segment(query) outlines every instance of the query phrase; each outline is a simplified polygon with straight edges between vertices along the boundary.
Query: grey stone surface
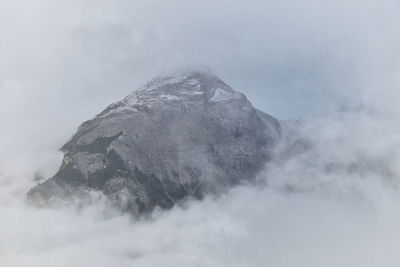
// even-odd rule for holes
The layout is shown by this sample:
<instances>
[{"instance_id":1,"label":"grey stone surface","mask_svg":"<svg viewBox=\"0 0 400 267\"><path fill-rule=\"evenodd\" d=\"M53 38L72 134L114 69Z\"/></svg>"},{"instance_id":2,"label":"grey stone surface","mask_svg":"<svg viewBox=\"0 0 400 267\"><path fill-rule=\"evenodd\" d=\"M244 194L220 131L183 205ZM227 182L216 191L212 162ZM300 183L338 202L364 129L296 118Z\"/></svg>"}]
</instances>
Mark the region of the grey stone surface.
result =
<instances>
[{"instance_id":1,"label":"grey stone surface","mask_svg":"<svg viewBox=\"0 0 400 267\"><path fill-rule=\"evenodd\" d=\"M204 194L220 192L243 181L251 181L269 158L271 149L280 137L280 124L272 117L255 109L243 94L233 89L213 74L202 72L189 72L167 77L156 78L122 100L109 106L94 118L83 123L71 140L62 147L65 154L61 167L53 177L31 189L28 193L28 198L40 205L44 205L56 199L69 199L78 197L88 190L98 190L108 196L117 207L139 214L151 211L154 207L169 208L179 201L188 197L201 198Z\"/></svg>"}]
</instances>

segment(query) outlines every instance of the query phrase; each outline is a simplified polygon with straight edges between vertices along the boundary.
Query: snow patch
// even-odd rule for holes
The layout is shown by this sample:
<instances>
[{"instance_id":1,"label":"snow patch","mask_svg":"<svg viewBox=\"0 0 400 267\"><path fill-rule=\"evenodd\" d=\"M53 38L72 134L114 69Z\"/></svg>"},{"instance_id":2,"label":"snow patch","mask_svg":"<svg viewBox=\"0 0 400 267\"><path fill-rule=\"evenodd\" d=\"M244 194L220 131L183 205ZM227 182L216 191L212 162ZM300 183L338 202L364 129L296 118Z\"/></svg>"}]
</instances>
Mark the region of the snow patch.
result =
<instances>
[{"instance_id":1,"label":"snow patch","mask_svg":"<svg viewBox=\"0 0 400 267\"><path fill-rule=\"evenodd\" d=\"M160 98L164 100L179 100L180 98L174 95L160 95Z\"/></svg>"},{"instance_id":2,"label":"snow patch","mask_svg":"<svg viewBox=\"0 0 400 267\"><path fill-rule=\"evenodd\" d=\"M218 102L227 101L240 98L240 96L238 93L232 92L220 88L216 88L214 94L210 99L211 102Z\"/></svg>"},{"instance_id":3,"label":"snow patch","mask_svg":"<svg viewBox=\"0 0 400 267\"><path fill-rule=\"evenodd\" d=\"M192 94L197 95L202 95L205 93L201 91L194 91L196 92L192 92Z\"/></svg>"},{"instance_id":4,"label":"snow patch","mask_svg":"<svg viewBox=\"0 0 400 267\"><path fill-rule=\"evenodd\" d=\"M199 80L195 79L191 79L187 81L188 84L194 86L199 85L200 84Z\"/></svg>"},{"instance_id":5,"label":"snow patch","mask_svg":"<svg viewBox=\"0 0 400 267\"><path fill-rule=\"evenodd\" d=\"M134 92L132 93L126 97L123 101L125 105L132 105L137 104L139 103L139 99L136 93L137 92Z\"/></svg>"},{"instance_id":6,"label":"snow patch","mask_svg":"<svg viewBox=\"0 0 400 267\"><path fill-rule=\"evenodd\" d=\"M186 75L182 75L184 76L170 77L156 79L145 85L136 91L140 92L144 92L145 91L150 92L155 90L166 85L176 84L181 83L187 79L188 78Z\"/></svg>"}]
</instances>

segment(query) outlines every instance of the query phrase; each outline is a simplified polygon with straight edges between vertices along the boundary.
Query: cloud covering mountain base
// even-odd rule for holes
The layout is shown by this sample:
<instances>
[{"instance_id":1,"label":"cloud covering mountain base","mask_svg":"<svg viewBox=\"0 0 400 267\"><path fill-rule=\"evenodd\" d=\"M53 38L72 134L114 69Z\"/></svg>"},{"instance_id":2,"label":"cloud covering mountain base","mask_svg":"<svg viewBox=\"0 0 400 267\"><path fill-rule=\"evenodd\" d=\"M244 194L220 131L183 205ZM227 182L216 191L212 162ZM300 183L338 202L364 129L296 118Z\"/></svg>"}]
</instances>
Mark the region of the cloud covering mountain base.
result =
<instances>
[{"instance_id":1,"label":"cloud covering mountain base","mask_svg":"<svg viewBox=\"0 0 400 267\"><path fill-rule=\"evenodd\" d=\"M295 131L299 132L295 138L289 136L277 151L276 160L268 165L265 172L259 176L260 186L242 185L217 198L209 197L202 201L192 201L168 211L157 211L149 218L136 219L110 211L100 195L94 195L92 205L82 207L70 206L47 209L38 209L25 204L22 198L12 195L13 183L2 187L0 217L0 261L8 266L70 266L92 265L97 266L160 266L392 266L397 266L399 261L400 231L397 226L400 222L400 194L396 185L398 181L395 160L400 155L396 150L398 138L390 128L389 118L377 120L376 115L357 113L309 121ZM291 149L298 136L307 144L306 149L287 151L288 144ZM378 140L374 137L375 130L380 133Z\"/></svg>"},{"instance_id":2,"label":"cloud covering mountain base","mask_svg":"<svg viewBox=\"0 0 400 267\"><path fill-rule=\"evenodd\" d=\"M153 0L149 1L106 0L64 1L1 0L0 5L0 118L0 264L7 267L58 266L239 266L308 267L312 266L353 267L400 266L400 194L398 186L400 174L399 46L400 8L397 0L362 0L228 1ZM25 204L26 192L36 183L31 179L38 169L45 178L55 173L62 156L57 150L74 132L75 127L110 103L126 95L130 88L137 88L145 81L163 71L192 64L209 66L221 78L246 94L255 106L279 118L308 118L287 137L277 151L275 158L260 175L258 186L242 185L219 197L190 202L166 212L158 211L149 219L135 219L109 211L101 196L94 196L91 206L38 209ZM331 108L348 103L362 104L364 108L346 113L330 113Z\"/></svg>"}]
</instances>

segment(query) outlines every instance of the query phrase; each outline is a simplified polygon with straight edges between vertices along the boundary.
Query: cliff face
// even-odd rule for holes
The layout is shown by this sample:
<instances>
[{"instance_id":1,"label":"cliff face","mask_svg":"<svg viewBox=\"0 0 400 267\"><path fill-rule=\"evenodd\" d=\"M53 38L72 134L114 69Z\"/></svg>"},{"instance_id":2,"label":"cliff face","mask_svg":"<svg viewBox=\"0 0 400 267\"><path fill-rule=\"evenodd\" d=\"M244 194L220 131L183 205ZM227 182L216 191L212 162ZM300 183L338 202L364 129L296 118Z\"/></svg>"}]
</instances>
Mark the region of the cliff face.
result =
<instances>
[{"instance_id":1,"label":"cliff face","mask_svg":"<svg viewBox=\"0 0 400 267\"><path fill-rule=\"evenodd\" d=\"M109 106L93 119L83 123L70 141L61 148L65 153L61 167L53 177L31 189L28 193L28 198L39 204L44 204L57 199L67 199L77 197L88 190L98 190L109 196L118 206L138 214L150 211L155 207L170 208L177 202L189 196L199 198L208 193L217 193L244 180L251 180L263 166L269 157L269 151L280 136L280 127L278 122L270 116L255 109L242 93L236 91L211 73L192 72L169 77L156 78L122 100Z\"/></svg>"}]
</instances>

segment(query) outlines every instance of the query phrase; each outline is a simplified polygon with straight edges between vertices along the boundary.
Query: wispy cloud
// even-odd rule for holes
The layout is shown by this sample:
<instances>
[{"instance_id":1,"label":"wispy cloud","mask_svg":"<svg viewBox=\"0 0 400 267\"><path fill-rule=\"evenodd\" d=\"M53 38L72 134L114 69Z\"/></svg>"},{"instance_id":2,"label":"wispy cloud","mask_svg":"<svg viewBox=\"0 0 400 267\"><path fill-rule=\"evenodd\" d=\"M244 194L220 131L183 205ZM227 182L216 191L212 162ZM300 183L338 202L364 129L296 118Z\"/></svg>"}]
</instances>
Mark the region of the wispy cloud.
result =
<instances>
[{"instance_id":1,"label":"wispy cloud","mask_svg":"<svg viewBox=\"0 0 400 267\"><path fill-rule=\"evenodd\" d=\"M143 1L97 1L3 0L0 4L0 200L0 262L7 266L111 266L272 266L397 266L400 243L397 230L400 218L398 185L399 136L399 47L400 10L398 1L390 0L374 1L319 1L315 0L275 1L210 1L157 0ZM101 202L78 211L73 208L54 210L40 210L24 205L25 192L34 184L32 177L38 169L46 176L52 176L62 158L57 150L73 133L79 124L103 109L108 104L123 97L158 73L181 67L201 65L209 67L235 88L244 92L256 106L280 118L310 117L302 125L300 136L311 142L309 150L270 163L260 179L266 181L268 188L240 187L217 199L210 198L164 213L155 214L154 220L134 221L125 216L106 217L107 211ZM364 105L365 110L344 114L329 112L339 106L353 103Z\"/></svg>"}]
</instances>

